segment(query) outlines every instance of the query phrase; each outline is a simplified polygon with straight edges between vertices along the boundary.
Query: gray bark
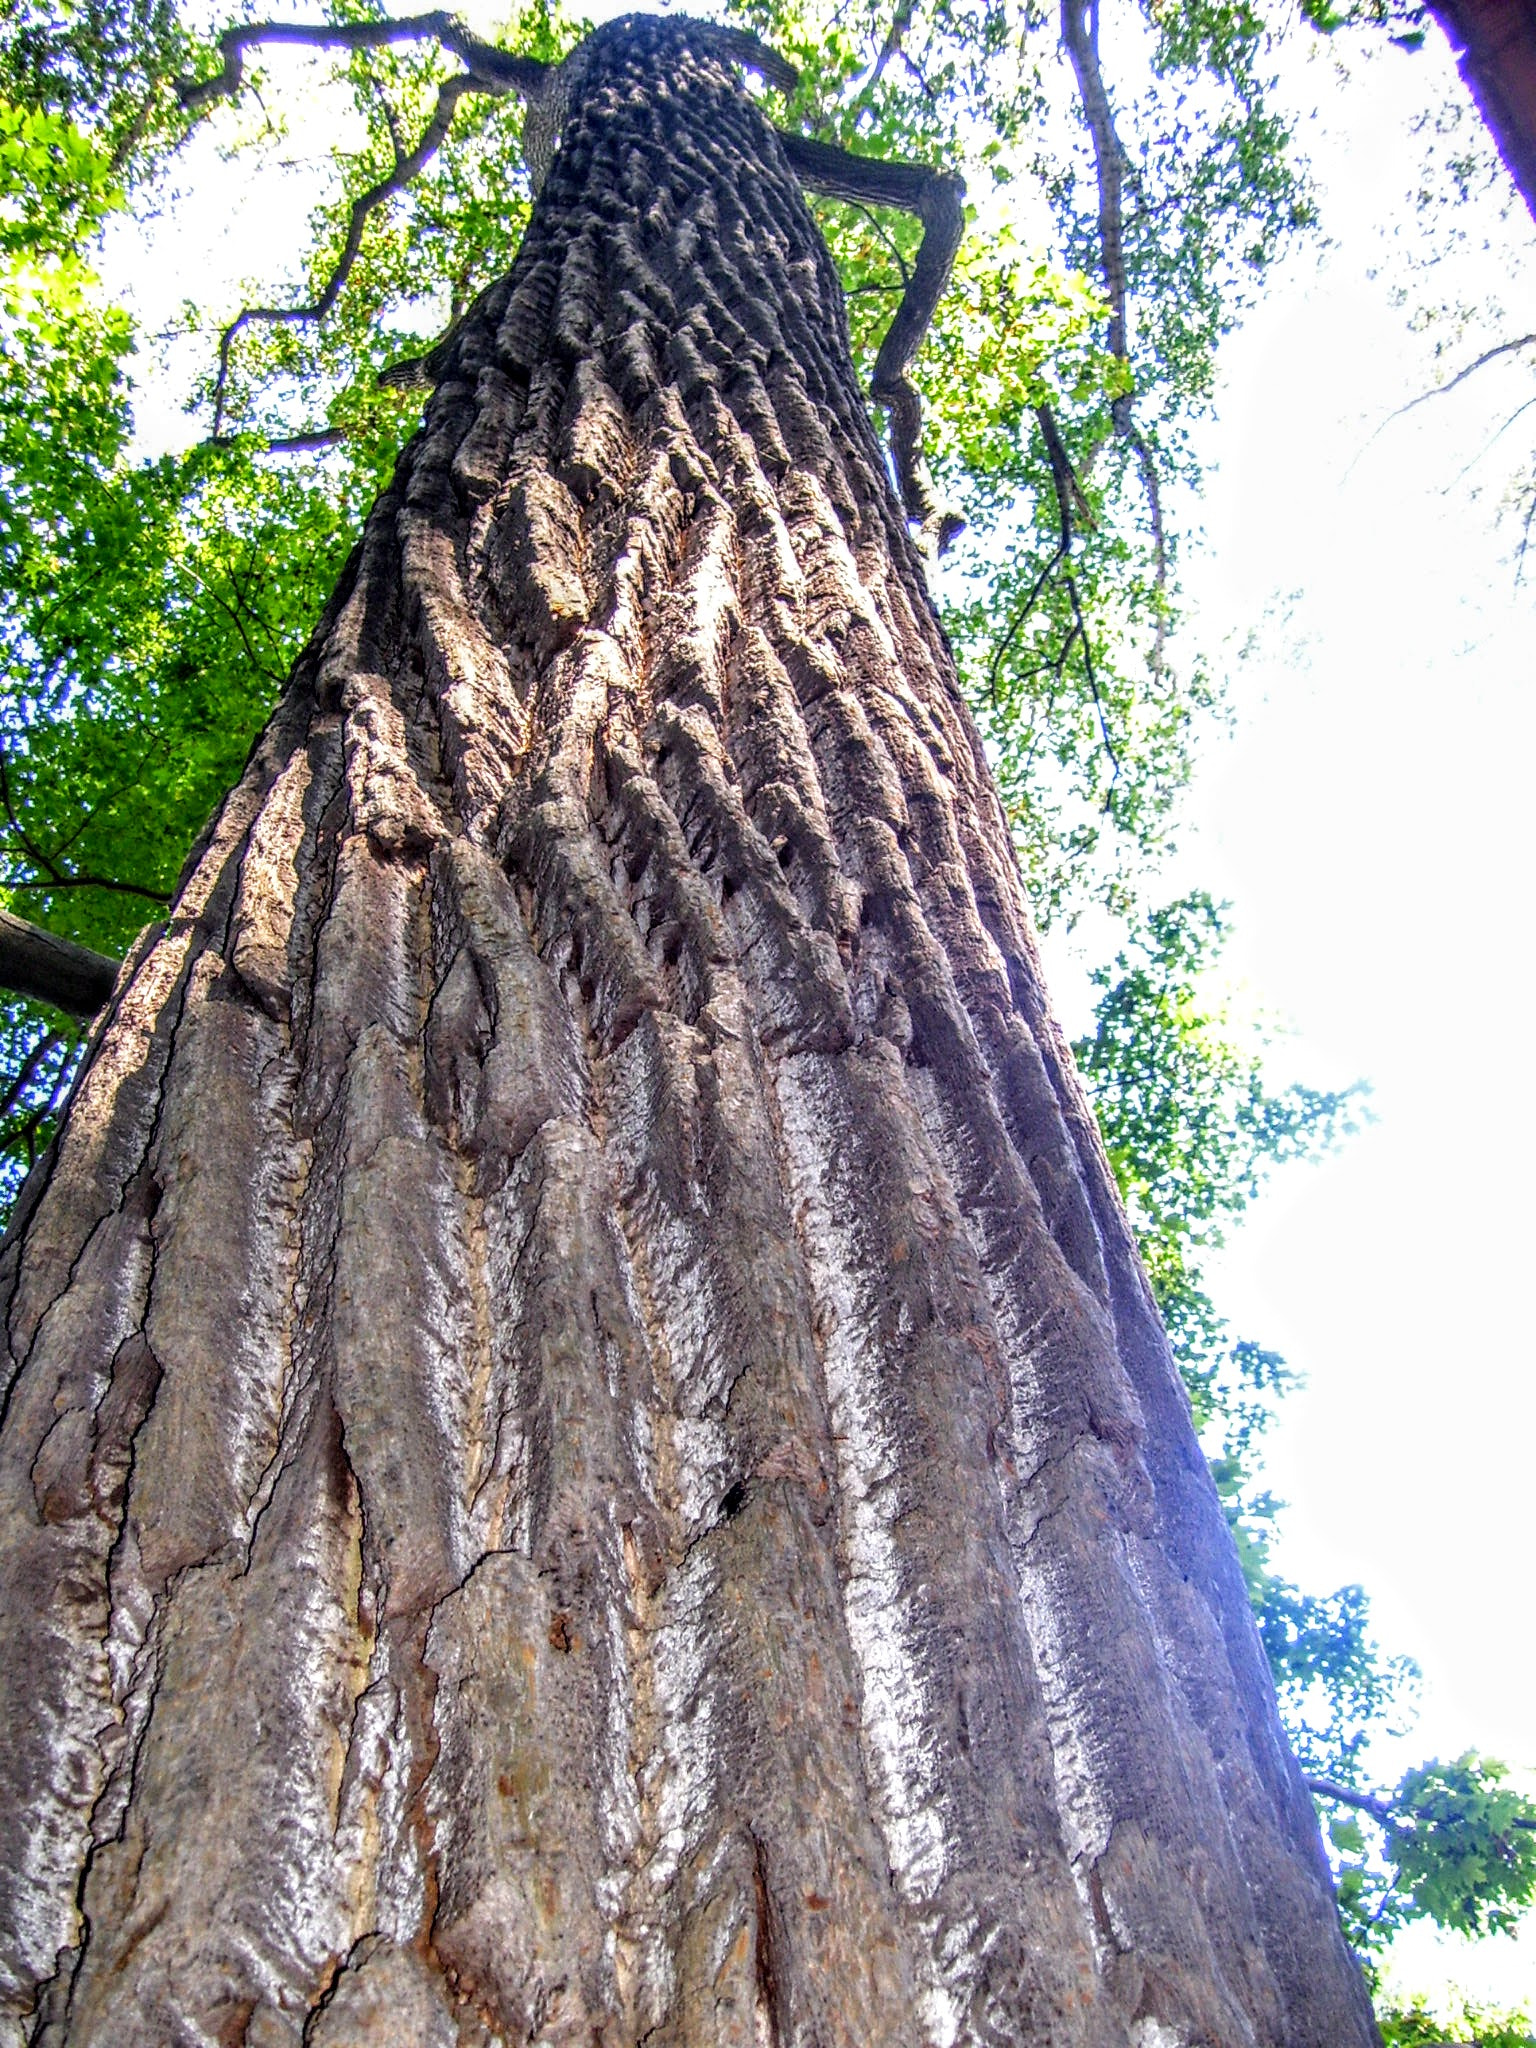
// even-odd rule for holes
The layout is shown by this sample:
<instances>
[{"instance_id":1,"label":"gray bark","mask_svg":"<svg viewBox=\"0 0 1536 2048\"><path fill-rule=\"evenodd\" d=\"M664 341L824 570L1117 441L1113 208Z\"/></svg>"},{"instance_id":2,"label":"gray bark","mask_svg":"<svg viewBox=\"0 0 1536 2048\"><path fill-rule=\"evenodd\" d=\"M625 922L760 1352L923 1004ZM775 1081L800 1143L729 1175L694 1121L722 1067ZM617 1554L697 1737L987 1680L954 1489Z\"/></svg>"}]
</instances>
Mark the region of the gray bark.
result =
<instances>
[{"instance_id":1,"label":"gray bark","mask_svg":"<svg viewBox=\"0 0 1536 2048\"><path fill-rule=\"evenodd\" d=\"M509 280L480 303L270 727L100 1037L45 1184L29 1186L3 1258L10 1401L0 1434L2 2040L123 2048L180 2043L889 2048L921 2043L1351 2048L1376 2036L1341 1939L1310 1803L1283 1740L1238 1568L1090 1117L1045 1004L1007 829L854 379L837 281L778 144L730 72L685 23L629 23L593 37L533 223Z\"/></svg>"}]
</instances>

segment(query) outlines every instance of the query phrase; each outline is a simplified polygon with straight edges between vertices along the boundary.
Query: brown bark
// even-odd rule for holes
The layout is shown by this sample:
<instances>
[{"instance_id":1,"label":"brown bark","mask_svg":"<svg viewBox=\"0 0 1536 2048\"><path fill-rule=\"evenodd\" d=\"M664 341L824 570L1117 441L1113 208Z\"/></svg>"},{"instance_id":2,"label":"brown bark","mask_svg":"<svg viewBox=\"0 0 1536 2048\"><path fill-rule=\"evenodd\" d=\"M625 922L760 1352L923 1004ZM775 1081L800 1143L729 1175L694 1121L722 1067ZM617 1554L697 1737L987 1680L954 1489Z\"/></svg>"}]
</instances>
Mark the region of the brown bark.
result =
<instances>
[{"instance_id":1,"label":"brown bark","mask_svg":"<svg viewBox=\"0 0 1536 2048\"><path fill-rule=\"evenodd\" d=\"M1340 1939L1310 1803L1284 1746L1237 1566L1094 1131L1042 995L1009 836L853 376L838 285L779 145L729 71L685 22L599 30L578 61L560 149L511 278L480 304L271 726L99 1041L45 1187L29 1189L6 1252L6 1329L15 1373L0 1451L6 1649L0 1755L6 2040L85 2044L803 2044L1299 2044L1343 2048L1375 2039L1361 1985Z\"/></svg>"}]
</instances>

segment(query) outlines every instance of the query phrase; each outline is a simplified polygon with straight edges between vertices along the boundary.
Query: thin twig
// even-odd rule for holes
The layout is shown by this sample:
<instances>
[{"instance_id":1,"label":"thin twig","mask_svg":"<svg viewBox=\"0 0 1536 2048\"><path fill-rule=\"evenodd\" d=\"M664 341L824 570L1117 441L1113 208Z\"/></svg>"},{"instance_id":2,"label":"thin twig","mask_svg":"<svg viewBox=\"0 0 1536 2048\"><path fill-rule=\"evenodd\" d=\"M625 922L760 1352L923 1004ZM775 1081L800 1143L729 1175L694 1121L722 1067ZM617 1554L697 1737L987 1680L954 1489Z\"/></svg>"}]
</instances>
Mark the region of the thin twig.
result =
<instances>
[{"instance_id":1,"label":"thin twig","mask_svg":"<svg viewBox=\"0 0 1536 2048\"><path fill-rule=\"evenodd\" d=\"M898 245L888 229L868 205L861 202L851 202L868 221L891 255L900 273L902 291L909 289L911 282L911 270Z\"/></svg>"},{"instance_id":2,"label":"thin twig","mask_svg":"<svg viewBox=\"0 0 1536 2048\"><path fill-rule=\"evenodd\" d=\"M252 452L260 454L281 454L323 451L346 442L349 438L349 430L338 426L288 436L254 437L245 433L225 433L211 437L201 445L216 448L230 448L253 438L260 439L260 446Z\"/></svg>"},{"instance_id":3,"label":"thin twig","mask_svg":"<svg viewBox=\"0 0 1536 2048\"><path fill-rule=\"evenodd\" d=\"M1091 644L1084 619L1076 578L1068 575L1066 582L1081 643L1084 668L1096 714L1105 751L1111 762L1113 771L1105 797L1104 809L1108 809L1111 793L1121 774L1121 761L1111 736L1106 713L1098 685L1091 649Z\"/></svg>"},{"instance_id":4,"label":"thin twig","mask_svg":"<svg viewBox=\"0 0 1536 2048\"><path fill-rule=\"evenodd\" d=\"M1447 496L1491 450L1509 429L1522 415L1536 406L1536 397L1526 401L1504 420L1478 451L1457 473L1450 483L1441 488L1441 496Z\"/></svg>"},{"instance_id":5,"label":"thin twig","mask_svg":"<svg viewBox=\"0 0 1536 2048\"><path fill-rule=\"evenodd\" d=\"M1536 344L1536 333L1531 333L1494 346L1485 351L1444 383L1417 394L1414 398L1395 408L1380 421L1356 453L1344 473L1344 481L1348 481L1356 468L1387 428L1418 407L1451 392L1493 361Z\"/></svg>"},{"instance_id":6,"label":"thin twig","mask_svg":"<svg viewBox=\"0 0 1536 2048\"><path fill-rule=\"evenodd\" d=\"M1533 484L1525 509L1515 567L1515 584L1517 588L1523 582L1526 557L1531 544L1533 522L1536 522L1536 484Z\"/></svg>"},{"instance_id":7,"label":"thin twig","mask_svg":"<svg viewBox=\"0 0 1536 2048\"><path fill-rule=\"evenodd\" d=\"M369 217L418 175L447 136L459 99L468 93L503 89L483 83L467 70L445 81L439 89L435 108L414 149L404 156L397 154L393 170L353 201L342 251L317 299L299 307L246 307L223 330L218 347L219 364L214 393L214 440L221 436L233 341L244 328L255 323L289 324L321 321L330 313L345 285L361 248L364 230Z\"/></svg>"},{"instance_id":8,"label":"thin twig","mask_svg":"<svg viewBox=\"0 0 1536 2048\"><path fill-rule=\"evenodd\" d=\"M1137 457L1151 525L1154 554L1154 581L1158 599L1152 665L1154 675L1161 677L1165 667L1167 626L1164 604L1167 582L1167 553L1158 475L1150 449L1141 431L1128 421L1124 432Z\"/></svg>"},{"instance_id":9,"label":"thin twig","mask_svg":"<svg viewBox=\"0 0 1536 2048\"><path fill-rule=\"evenodd\" d=\"M9 1116L26 1090L31 1084L41 1064L52 1051L67 1044L63 1034L50 1030L34 1046L0 1100L0 1119Z\"/></svg>"}]
</instances>

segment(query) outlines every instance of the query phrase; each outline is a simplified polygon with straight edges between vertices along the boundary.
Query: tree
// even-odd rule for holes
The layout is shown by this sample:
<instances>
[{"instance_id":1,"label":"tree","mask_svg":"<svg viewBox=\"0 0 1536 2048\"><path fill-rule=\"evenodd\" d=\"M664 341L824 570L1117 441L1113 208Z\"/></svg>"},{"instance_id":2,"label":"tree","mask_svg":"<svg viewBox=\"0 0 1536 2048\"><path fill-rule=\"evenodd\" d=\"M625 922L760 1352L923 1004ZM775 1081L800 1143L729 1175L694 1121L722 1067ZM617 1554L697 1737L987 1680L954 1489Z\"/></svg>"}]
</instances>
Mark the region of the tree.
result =
<instances>
[{"instance_id":1,"label":"tree","mask_svg":"<svg viewBox=\"0 0 1536 2048\"><path fill-rule=\"evenodd\" d=\"M1536 15L1526 0L1429 0L1429 5L1457 56L1459 67L1507 167L1531 211L1536 214Z\"/></svg>"},{"instance_id":2,"label":"tree","mask_svg":"<svg viewBox=\"0 0 1536 2048\"><path fill-rule=\"evenodd\" d=\"M1 1737L11 2037L54 2041L707 2040L1369 2043L1374 2029L1334 1911L1309 1800L1285 1748L1236 1558L1085 1102L1044 1006L1011 842L852 372L837 281L794 181L896 177L776 138L729 63L775 61L737 33L631 19L523 80L559 144L511 274L479 297L435 359L436 393L272 719L94 1046L49 1174L29 1182L6 1253L7 1331L16 1370L3 1437L8 1698ZM901 187L943 231L947 180L908 172Z\"/></svg>"}]
</instances>

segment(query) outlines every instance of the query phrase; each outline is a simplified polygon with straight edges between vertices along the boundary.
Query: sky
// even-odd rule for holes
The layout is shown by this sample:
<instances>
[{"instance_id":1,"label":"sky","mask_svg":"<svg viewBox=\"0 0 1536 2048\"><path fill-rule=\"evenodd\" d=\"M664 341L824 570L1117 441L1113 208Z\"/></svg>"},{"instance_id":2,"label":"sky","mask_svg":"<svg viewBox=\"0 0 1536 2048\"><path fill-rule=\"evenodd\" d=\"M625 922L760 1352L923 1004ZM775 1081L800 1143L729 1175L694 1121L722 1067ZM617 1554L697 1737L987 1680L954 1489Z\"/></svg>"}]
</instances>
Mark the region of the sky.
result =
<instances>
[{"instance_id":1,"label":"sky","mask_svg":"<svg viewBox=\"0 0 1536 2048\"><path fill-rule=\"evenodd\" d=\"M1425 278L1411 270L1430 233L1407 206L1425 150L1414 123L1461 91L1441 41L1413 57L1389 49L1345 78L1323 44L1285 80L1320 186L1328 247L1292 258L1226 350L1220 391L1202 443L1213 468L1203 511L1207 542L1188 565L1192 641L1230 678L1234 731L1208 745L1166 895L1199 885L1232 900L1237 933L1228 958L1250 998L1291 1026L1279 1063L1322 1087L1368 1080L1376 1122L1322 1166L1287 1169L1235 1236L1217 1271L1217 1299L1239 1332L1284 1352L1308 1383L1288 1399L1269 1446L1269 1482L1290 1504L1275 1562L1310 1591L1358 1581L1370 1591L1379 1640L1423 1666L1422 1712L1413 1733L1378 1758L1382 1776L1471 1747L1536 1767L1536 1644L1529 1571L1536 1376L1529 1314L1536 1110L1524 1056L1533 998L1529 787L1536 726L1535 584L1518 588L1500 488L1536 442L1536 411L1478 454L1527 397L1534 349L1395 419L1394 412L1495 341L1536 329L1536 233L1528 217L1473 212L1460 257ZM185 292L212 302L219 279L278 275L334 132L296 129L282 167L234 187L205 132L178 172L185 198L150 241L119 238L108 279L162 330ZM1461 1943L1414 1933L1399 1948L1404 1988L1460 1984L1484 1997L1536 2002L1536 1927L1516 1942ZM140 392L140 435L158 446L196 437L177 400L207 343L194 338L177 349L169 378ZM1414 313L1446 284L1504 309L1469 328L1438 369ZM1069 1024L1085 1002L1080 959L1060 940L1050 948Z\"/></svg>"},{"instance_id":2,"label":"sky","mask_svg":"<svg viewBox=\"0 0 1536 2048\"><path fill-rule=\"evenodd\" d=\"M1536 233L1527 214L1478 219L1454 269L1461 292L1503 300L1504 319L1474 321L1438 369L1411 316L1446 280L1406 271L1427 232L1406 207L1424 152L1414 119L1462 90L1438 35L1417 57L1389 50L1343 83L1320 55L1290 77L1332 244L1318 259L1293 262L1229 348L1207 448L1216 464L1205 506L1208 547L1189 578L1199 640L1234 672L1235 735L1211 751L1195 788L1183 861L1190 875L1233 902L1238 934L1230 959L1257 999L1295 1030L1282 1056L1314 1084L1371 1083L1375 1125L1321 1167L1286 1170L1235 1237L1217 1272L1217 1299L1239 1330L1281 1350L1309 1382L1286 1402L1268 1453L1270 1484L1291 1503L1276 1564L1312 1590L1363 1583L1383 1647L1415 1656L1425 1674L1420 1720L1381 1772L1471 1748L1536 1766L1536 1648L1531 1579L1536 1376L1529 1298L1536 1275L1536 1102L1526 1068L1532 1007L1531 763L1536 732L1536 581L1518 588L1502 488L1536 443L1536 413L1483 449L1530 395L1535 349L1395 418L1393 413L1496 342L1536 330ZM1411 1938L1401 1952L1404 1983L1459 1982L1485 1996L1536 2001L1536 1928L1516 1942Z\"/></svg>"}]
</instances>

